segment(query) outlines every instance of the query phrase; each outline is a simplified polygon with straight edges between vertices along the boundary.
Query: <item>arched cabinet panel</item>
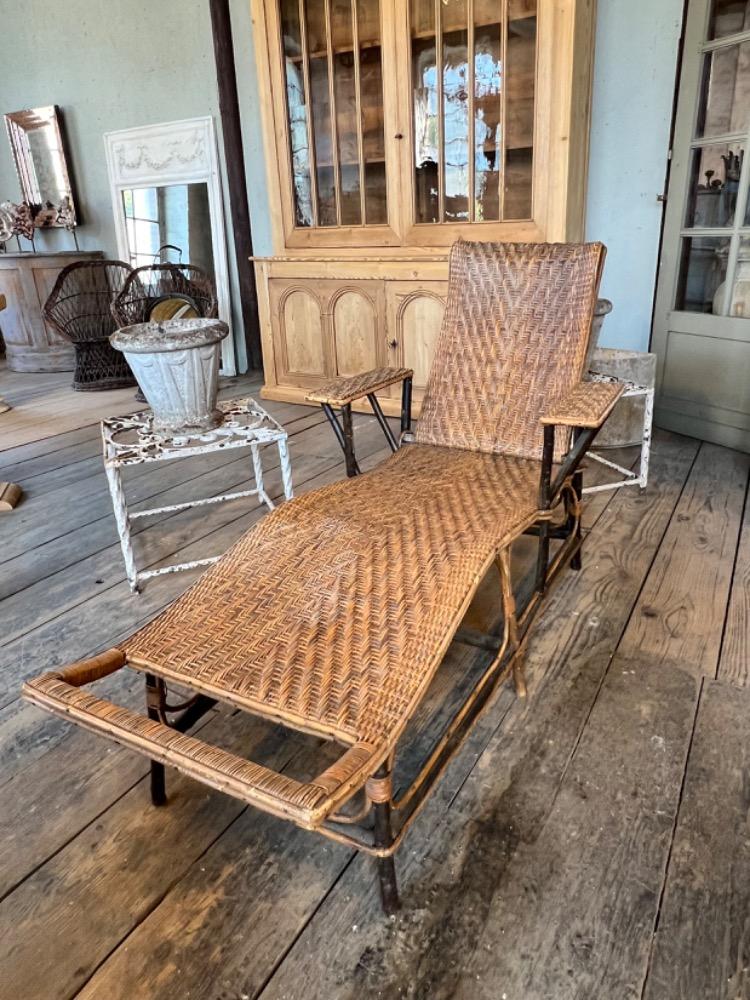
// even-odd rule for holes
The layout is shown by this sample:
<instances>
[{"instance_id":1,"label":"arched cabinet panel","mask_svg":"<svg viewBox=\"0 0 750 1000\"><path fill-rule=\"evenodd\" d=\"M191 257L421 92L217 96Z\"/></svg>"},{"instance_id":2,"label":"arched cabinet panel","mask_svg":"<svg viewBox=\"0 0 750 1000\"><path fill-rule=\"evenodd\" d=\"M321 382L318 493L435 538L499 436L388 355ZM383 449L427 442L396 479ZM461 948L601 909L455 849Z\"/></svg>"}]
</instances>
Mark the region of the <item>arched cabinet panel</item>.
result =
<instances>
[{"instance_id":1,"label":"arched cabinet panel","mask_svg":"<svg viewBox=\"0 0 750 1000\"><path fill-rule=\"evenodd\" d=\"M391 351L390 364L405 366L414 370L414 400L419 401L423 396L444 314L447 282L424 282L417 285L413 282L390 282L388 286L388 309L389 329L394 333L390 341Z\"/></svg>"},{"instance_id":2,"label":"arched cabinet panel","mask_svg":"<svg viewBox=\"0 0 750 1000\"><path fill-rule=\"evenodd\" d=\"M383 288L381 282L359 282L358 286L347 285L334 294L331 309L333 344L338 375L352 375L381 366L384 362L384 347Z\"/></svg>"},{"instance_id":3,"label":"arched cabinet panel","mask_svg":"<svg viewBox=\"0 0 750 1000\"><path fill-rule=\"evenodd\" d=\"M323 302L313 290L312 282L279 280L271 283L270 292L272 307L271 317L277 378L281 384L304 388L316 386L333 374L331 362L324 333Z\"/></svg>"}]
</instances>

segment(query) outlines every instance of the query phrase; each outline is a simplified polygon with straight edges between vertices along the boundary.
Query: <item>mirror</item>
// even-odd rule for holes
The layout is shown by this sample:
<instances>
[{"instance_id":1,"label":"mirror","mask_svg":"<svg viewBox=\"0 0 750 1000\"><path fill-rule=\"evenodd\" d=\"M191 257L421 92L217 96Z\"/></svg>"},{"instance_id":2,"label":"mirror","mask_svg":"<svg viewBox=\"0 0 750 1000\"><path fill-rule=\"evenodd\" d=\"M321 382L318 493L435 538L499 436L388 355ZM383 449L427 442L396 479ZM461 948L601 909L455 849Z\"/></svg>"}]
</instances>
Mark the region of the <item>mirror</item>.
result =
<instances>
[{"instance_id":1,"label":"mirror","mask_svg":"<svg viewBox=\"0 0 750 1000\"><path fill-rule=\"evenodd\" d=\"M23 200L35 209L34 225L38 227L63 226L69 228L76 224L75 208L58 113L56 106L48 106L5 114L5 122L21 187Z\"/></svg>"},{"instance_id":2,"label":"mirror","mask_svg":"<svg viewBox=\"0 0 750 1000\"><path fill-rule=\"evenodd\" d=\"M134 267L163 262L188 263L202 268L215 281L208 185L202 182L121 189L127 247L127 261Z\"/></svg>"},{"instance_id":3,"label":"mirror","mask_svg":"<svg viewBox=\"0 0 750 1000\"><path fill-rule=\"evenodd\" d=\"M135 267L170 262L198 266L212 278L216 293L219 318L231 325L232 311L220 172L213 119L206 116L104 133L104 137L119 258ZM222 340L222 372L227 375L236 373L233 336ZM160 310L183 307L173 301L168 305L160 305Z\"/></svg>"}]
</instances>

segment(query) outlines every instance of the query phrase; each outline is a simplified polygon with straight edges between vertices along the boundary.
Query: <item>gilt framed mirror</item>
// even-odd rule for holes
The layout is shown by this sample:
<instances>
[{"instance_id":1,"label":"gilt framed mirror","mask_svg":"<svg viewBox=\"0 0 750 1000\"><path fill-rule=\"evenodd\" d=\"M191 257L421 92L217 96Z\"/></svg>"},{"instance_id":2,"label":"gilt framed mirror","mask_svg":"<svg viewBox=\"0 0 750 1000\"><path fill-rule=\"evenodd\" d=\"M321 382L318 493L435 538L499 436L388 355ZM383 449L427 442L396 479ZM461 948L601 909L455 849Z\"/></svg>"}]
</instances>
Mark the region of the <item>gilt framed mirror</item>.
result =
<instances>
[{"instance_id":1,"label":"gilt framed mirror","mask_svg":"<svg viewBox=\"0 0 750 1000\"><path fill-rule=\"evenodd\" d=\"M104 137L119 258L135 267L168 262L196 265L210 276L216 288L219 317L231 326L231 306L222 193L214 125L212 117L197 118L106 133ZM236 374L234 343L231 334L222 343L222 374Z\"/></svg>"},{"instance_id":2,"label":"gilt framed mirror","mask_svg":"<svg viewBox=\"0 0 750 1000\"><path fill-rule=\"evenodd\" d=\"M22 199L35 209L34 223L36 227L64 227L71 228L78 223L59 110L55 105L7 113L4 117L21 189Z\"/></svg>"}]
</instances>

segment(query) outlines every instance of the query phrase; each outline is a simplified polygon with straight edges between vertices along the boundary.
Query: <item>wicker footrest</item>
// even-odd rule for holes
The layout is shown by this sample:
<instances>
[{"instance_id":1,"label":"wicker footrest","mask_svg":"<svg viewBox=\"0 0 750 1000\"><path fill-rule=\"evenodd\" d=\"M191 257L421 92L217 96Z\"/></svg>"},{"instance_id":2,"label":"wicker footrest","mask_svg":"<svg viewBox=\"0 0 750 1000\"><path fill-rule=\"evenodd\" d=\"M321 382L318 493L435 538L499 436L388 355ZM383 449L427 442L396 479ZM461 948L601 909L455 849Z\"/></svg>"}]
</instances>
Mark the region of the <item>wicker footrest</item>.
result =
<instances>
[{"instance_id":1,"label":"wicker footrest","mask_svg":"<svg viewBox=\"0 0 750 1000\"><path fill-rule=\"evenodd\" d=\"M217 789L308 829L315 829L343 801L361 787L380 762L373 759L374 748L361 742L345 751L340 759L309 783L302 783L185 734L165 724L82 691L80 687L125 667L125 657L119 649L113 649L93 659L74 664L62 671L46 674L24 685L24 696L38 706L75 722L88 730L106 735L117 742Z\"/></svg>"},{"instance_id":2,"label":"wicker footrest","mask_svg":"<svg viewBox=\"0 0 750 1000\"><path fill-rule=\"evenodd\" d=\"M352 376L342 376L331 380L305 396L307 401L336 407L340 407L402 381L413 376L413 370L404 368L383 368Z\"/></svg>"}]
</instances>

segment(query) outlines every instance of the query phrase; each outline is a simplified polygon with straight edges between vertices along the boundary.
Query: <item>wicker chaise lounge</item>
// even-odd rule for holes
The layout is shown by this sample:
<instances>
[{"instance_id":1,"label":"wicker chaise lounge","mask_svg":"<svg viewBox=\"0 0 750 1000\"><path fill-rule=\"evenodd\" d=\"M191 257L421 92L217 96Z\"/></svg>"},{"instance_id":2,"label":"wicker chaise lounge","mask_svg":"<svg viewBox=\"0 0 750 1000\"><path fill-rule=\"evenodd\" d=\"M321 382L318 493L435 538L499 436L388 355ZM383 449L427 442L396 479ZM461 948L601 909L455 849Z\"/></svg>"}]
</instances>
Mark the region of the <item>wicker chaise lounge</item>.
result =
<instances>
[{"instance_id":1,"label":"wicker chaise lounge","mask_svg":"<svg viewBox=\"0 0 750 1000\"><path fill-rule=\"evenodd\" d=\"M250 531L165 612L114 649L28 682L23 690L29 701L150 756L153 803L165 802L164 764L266 811L376 856L384 908L390 913L398 904L393 854L421 803L497 683L513 674L518 692L525 693L520 651L548 584L562 567L579 560L581 459L621 393L617 385L581 382L604 251L601 245L506 245L457 243L452 250L448 305L416 435L372 472L319 489L283 505ZM451 643L481 579L495 563L500 573L504 619L501 634L462 637L496 653L409 788L394 802L392 777L399 741ZM311 781L299 781L203 742L185 732L216 700L342 745L341 757ZM146 674L147 714L110 704L82 688L126 666ZM532 596L516 609L510 570L510 545L524 532L538 536L537 570ZM173 681L197 693L188 707L168 706L166 686ZM551 559L550 539L562 542Z\"/></svg>"}]
</instances>

